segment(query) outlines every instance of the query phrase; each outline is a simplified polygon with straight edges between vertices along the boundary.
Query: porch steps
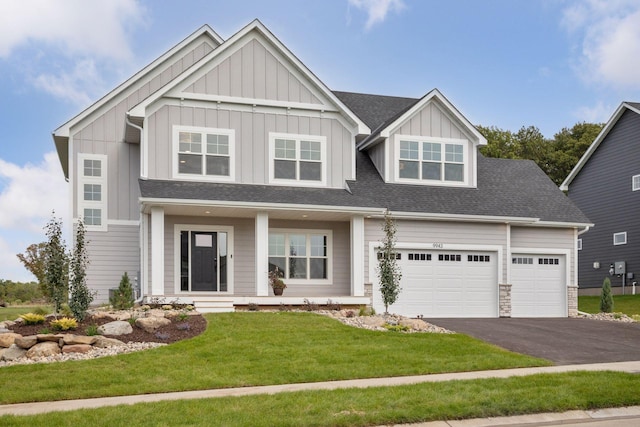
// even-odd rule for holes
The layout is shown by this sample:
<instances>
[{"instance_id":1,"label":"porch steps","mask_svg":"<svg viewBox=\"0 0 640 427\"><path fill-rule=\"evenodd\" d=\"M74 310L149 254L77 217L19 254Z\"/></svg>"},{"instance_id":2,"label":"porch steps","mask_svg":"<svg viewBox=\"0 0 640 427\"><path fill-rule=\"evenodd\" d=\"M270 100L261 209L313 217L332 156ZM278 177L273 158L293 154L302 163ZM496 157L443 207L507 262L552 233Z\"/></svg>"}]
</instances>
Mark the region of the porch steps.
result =
<instances>
[{"instance_id":1,"label":"porch steps","mask_svg":"<svg viewBox=\"0 0 640 427\"><path fill-rule=\"evenodd\" d=\"M205 313L212 313L233 312L235 311L233 302L233 298L209 297L193 297L193 304L195 308L198 312Z\"/></svg>"}]
</instances>

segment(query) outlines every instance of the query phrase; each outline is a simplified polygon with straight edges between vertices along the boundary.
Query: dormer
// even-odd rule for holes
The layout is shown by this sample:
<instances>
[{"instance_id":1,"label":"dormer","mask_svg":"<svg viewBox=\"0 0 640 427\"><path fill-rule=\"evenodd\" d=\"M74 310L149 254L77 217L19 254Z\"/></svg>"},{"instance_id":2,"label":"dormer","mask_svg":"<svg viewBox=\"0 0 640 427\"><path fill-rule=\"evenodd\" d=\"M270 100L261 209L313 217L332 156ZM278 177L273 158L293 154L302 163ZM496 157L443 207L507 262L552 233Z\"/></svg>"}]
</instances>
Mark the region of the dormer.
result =
<instances>
[{"instance_id":1,"label":"dormer","mask_svg":"<svg viewBox=\"0 0 640 427\"><path fill-rule=\"evenodd\" d=\"M381 97L381 102L375 107L382 110L388 106L386 119L377 125L371 135L359 143L358 149L367 152L385 182L403 184L462 187L473 188L477 186L477 148L482 145L486 145L487 141L467 119L435 88L421 99ZM371 102L361 104L361 108L370 108ZM380 120L384 115L378 114L376 119Z\"/></svg>"}]
</instances>

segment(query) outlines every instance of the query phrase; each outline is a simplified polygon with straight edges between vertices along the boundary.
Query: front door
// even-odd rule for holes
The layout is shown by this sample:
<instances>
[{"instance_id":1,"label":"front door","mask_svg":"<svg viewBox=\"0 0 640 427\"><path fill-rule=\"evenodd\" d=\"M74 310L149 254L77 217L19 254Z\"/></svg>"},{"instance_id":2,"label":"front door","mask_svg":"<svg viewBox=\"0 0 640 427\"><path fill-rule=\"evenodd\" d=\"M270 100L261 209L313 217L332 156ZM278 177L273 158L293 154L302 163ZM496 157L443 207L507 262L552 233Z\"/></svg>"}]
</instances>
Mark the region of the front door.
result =
<instances>
[{"instance_id":1,"label":"front door","mask_svg":"<svg viewBox=\"0 0 640 427\"><path fill-rule=\"evenodd\" d=\"M217 268L218 270L217 241L217 232L201 232L191 231L191 291L218 291Z\"/></svg>"}]
</instances>

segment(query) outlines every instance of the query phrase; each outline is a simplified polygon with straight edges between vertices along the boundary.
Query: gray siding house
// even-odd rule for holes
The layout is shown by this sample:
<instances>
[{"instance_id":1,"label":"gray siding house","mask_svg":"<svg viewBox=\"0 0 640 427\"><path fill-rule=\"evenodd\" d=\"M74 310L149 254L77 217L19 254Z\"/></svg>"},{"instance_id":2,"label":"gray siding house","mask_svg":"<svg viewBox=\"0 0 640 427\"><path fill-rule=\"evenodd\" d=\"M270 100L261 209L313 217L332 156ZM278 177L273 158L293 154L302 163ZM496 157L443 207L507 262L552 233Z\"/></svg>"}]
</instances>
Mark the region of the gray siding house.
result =
<instances>
[{"instance_id":1,"label":"gray siding house","mask_svg":"<svg viewBox=\"0 0 640 427\"><path fill-rule=\"evenodd\" d=\"M603 129L563 183L561 189L567 191L570 199L584 212L595 225L579 237L578 265L581 294L599 294L605 277L610 277L615 293L621 293L624 281L626 294L632 293L632 282L637 282L640 269L640 103L623 102L616 110ZM613 264L613 276L609 271ZM624 263L624 271L619 267Z\"/></svg>"},{"instance_id":2,"label":"gray siding house","mask_svg":"<svg viewBox=\"0 0 640 427\"><path fill-rule=\"evenodd\" d=\"M397 223L398 262L403 272L401 297L389 310L403 315L433 317L566 316L576 314L577 288L576 243L578 234L591 223L533 162L483 158L477 149L487 141L437 88L418 99L331 91L260 22L255 20L225 41L206 25L53 133L64 174L72 187L73 221L85 220L89 249L88 285L98 292L98 302L107 302L109 289L116 287L124 270L138 279L142 297L190 302L202 311L229 311L248 304L272 305L335 302L352 305L370 304L382 311L376 268L384 213L388 210ZM268 285L268 272L278 267L288 287L282 296L275 296Z\"/></svg>"}]
</instances>

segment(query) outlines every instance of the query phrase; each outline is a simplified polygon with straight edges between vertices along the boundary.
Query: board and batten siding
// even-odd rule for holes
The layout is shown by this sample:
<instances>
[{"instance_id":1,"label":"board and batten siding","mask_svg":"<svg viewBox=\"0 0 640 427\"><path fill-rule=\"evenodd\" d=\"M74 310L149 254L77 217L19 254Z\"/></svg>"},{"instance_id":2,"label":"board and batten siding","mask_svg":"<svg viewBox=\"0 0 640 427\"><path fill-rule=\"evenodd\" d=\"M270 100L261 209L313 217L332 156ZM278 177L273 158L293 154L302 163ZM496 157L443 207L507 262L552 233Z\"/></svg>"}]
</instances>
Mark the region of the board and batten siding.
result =
<instances>
[{"instance_id":1,"label":"board and batten siding","mask_svg":"<svg viewBox=\"0 0 640 427\"><path fill-rule=\"evenodd\" d=\"M380 143L374 146L367 150L367 153L369 156L376 169L382 178L385 179L385 161L386 157L385 148L387 142L383 143Z\"/></svg>"},{"instance_id":2,"label":"board and batten siding","mask_svg":"<svg viewBox=\"0 0 640 427\"><path fill-rule=\"evenodd\" d=\"M392 133L385 143L391 143L389 154L389 167L388 176L389 180L394 180L395 173L398 161L394 147L397 135L421 137L430 137L444 139L462 139L467 140L466 155L465 161L466 169L466 175L470 177L474 176L473 163L471 159L475 155L473 143L474 137L461 125L454 121L450 115L445 112L434 102L430 102L417 112L397 129ZM444 161L444 149L442 155ZM470 178L469 183L474 182Z\"/></svg>"},{"instance_id":3,"label":"board and batten siding","mask_svg":"<svg viewBox=\"0 0 640 427\"><path fill-rule=\"evenodd\" d=\"M575 271L574 258L574 244L575 246L574 231L572 228L552 228L530 227L521 227L513 226L511 229L511 248L518 248L549 249L551 254L555 250L566 250L570 251L569 259L566 260L566 264L569 269L570 278L573 280Z\"/></svg>"},{"instance_id":4,"label":"board and batten siding","mask_svg":"<svg viewBox=\"0 0 640 427\"><path fill-rule=\"evenodd\" d=\"M151 73L132 89L122 95L120 100L103 112L97 112L80 123L85 125L78 129L71 129L71 179L72 184L73 217L78 218L77 205L77 165L79 153L89 154L103 154L108 156L108 220L139 220L139 207L138 203L139 189L137 180L140 176L140 148L138 144L123 143L126 124L126 112L150 95L172 80L187 68L213 50L212 41L204 36L195 40L166 61L163 68Z\"/></svg>"},{"instance_id":5,"label":"board and batten siding","mask_svg":"<svg viewBox=\"0 0 640 427\"><path fill-rule=\"evenodd\" d=\"M325 285L293 285L289 284L286 290L286 295L293 297L322 298L340 296L349 296L351 293L351 273L350 250L350 224L347 222L341 222L329 221L325 222L303 221L298 221L270 219L269 224L269 229L275 229L311 230L315 229L326 230L332 230L332 283ZM314 302L321 303L326 303L326 300L320 299Z\"/></svg>"},{"instance_id":6,"label":"board and batten siding","mask_svg":"<svg viewBox=\"0 0 640 427\"><path fill-rule=\"evenodd\" d=\"M327 140L327 187L343 188L345 180L352 178L352 159L354 155L353 134L336 119L288 115L284 109L282 114L237 111L223 109L165 105L148 118L149 151L148 167L150 179L172 179L173 169L173 126L175 125L227 129L233 129L235 133L235 168L236 182L248 184L267 184L269 180L269 132L325 136Z\"/></svg>"},{"instance_id":7,"label":"board and batten siding","mask_svg":"<svg viewBox=\"0 0 640 427\"><path fill-rule=\"evenodd\" d=\"M579 236L582 240L582 250L578 251L579 267L579 288L600 288L608 274L609 265L618 261L626 261L627 272L635 273L635 279L627 281L629 285L640 276L640 222L637 217L640 210L640 191L632 191L632 177L640 174L640 115L627 109L613 127L569 186L568 196L596 226ZM627 232L627 245L613 245L613 233ZM615 277L610 279L613 286L621 286L621 279ZM600 268L594 268L594 262L600 263Z\"/></svg>"},{"instance_id":8,"label":"board and batten siding","mask_svg":"<svg viewBox=\"0 0 640 427\"><path fill-rule=\"evenodd\" d=\"M140 255L139 232L138 226L126 225L108 225L108 232L86 231L85 235L87 251L89 262L86 269L87 277L87 285L91 291L98 291L92 304L103 304L109 302L109 290L118 288L122 276L126 271L132 284L138 277L140 266Z\"/></svg>"},{"instance_id":9,"label":"board and batten siding","mask_svg":"<svg viewBox=\"0 0 640 427\"><path fill-rule=\"evenodd\" d=\"M250 40L218 65L185 89L184 91L190 93L282 101L298 103L315 104L323 104L307 86L309 84L300 80L290 69L291 65L276 51L265 46L266 40L259 36Z\"/></svg>"},{"instance_id":10,"label":"board and batten siding","mask_svg":"<svg viewBox=\"0 0 640 427\"><path fill-rule=\"evenodd\" d=\"M485 246L499 246L503 248L503 258L506 251L507 239L507 230L505 224L490 224L451 222L424 221L414 220L396 220L396 242L404 244L421 244L444 243L446 251L446 244ZM369 277L369 262L374 260L369 259L369 242L380 243L384 237L382 220L365 219L365 282L376 283L377 277ZM502 277L506 277L506 270L497 274L500 282ZM506 264L503 261L503 269Z\"/></svg>"}]
</instances>

